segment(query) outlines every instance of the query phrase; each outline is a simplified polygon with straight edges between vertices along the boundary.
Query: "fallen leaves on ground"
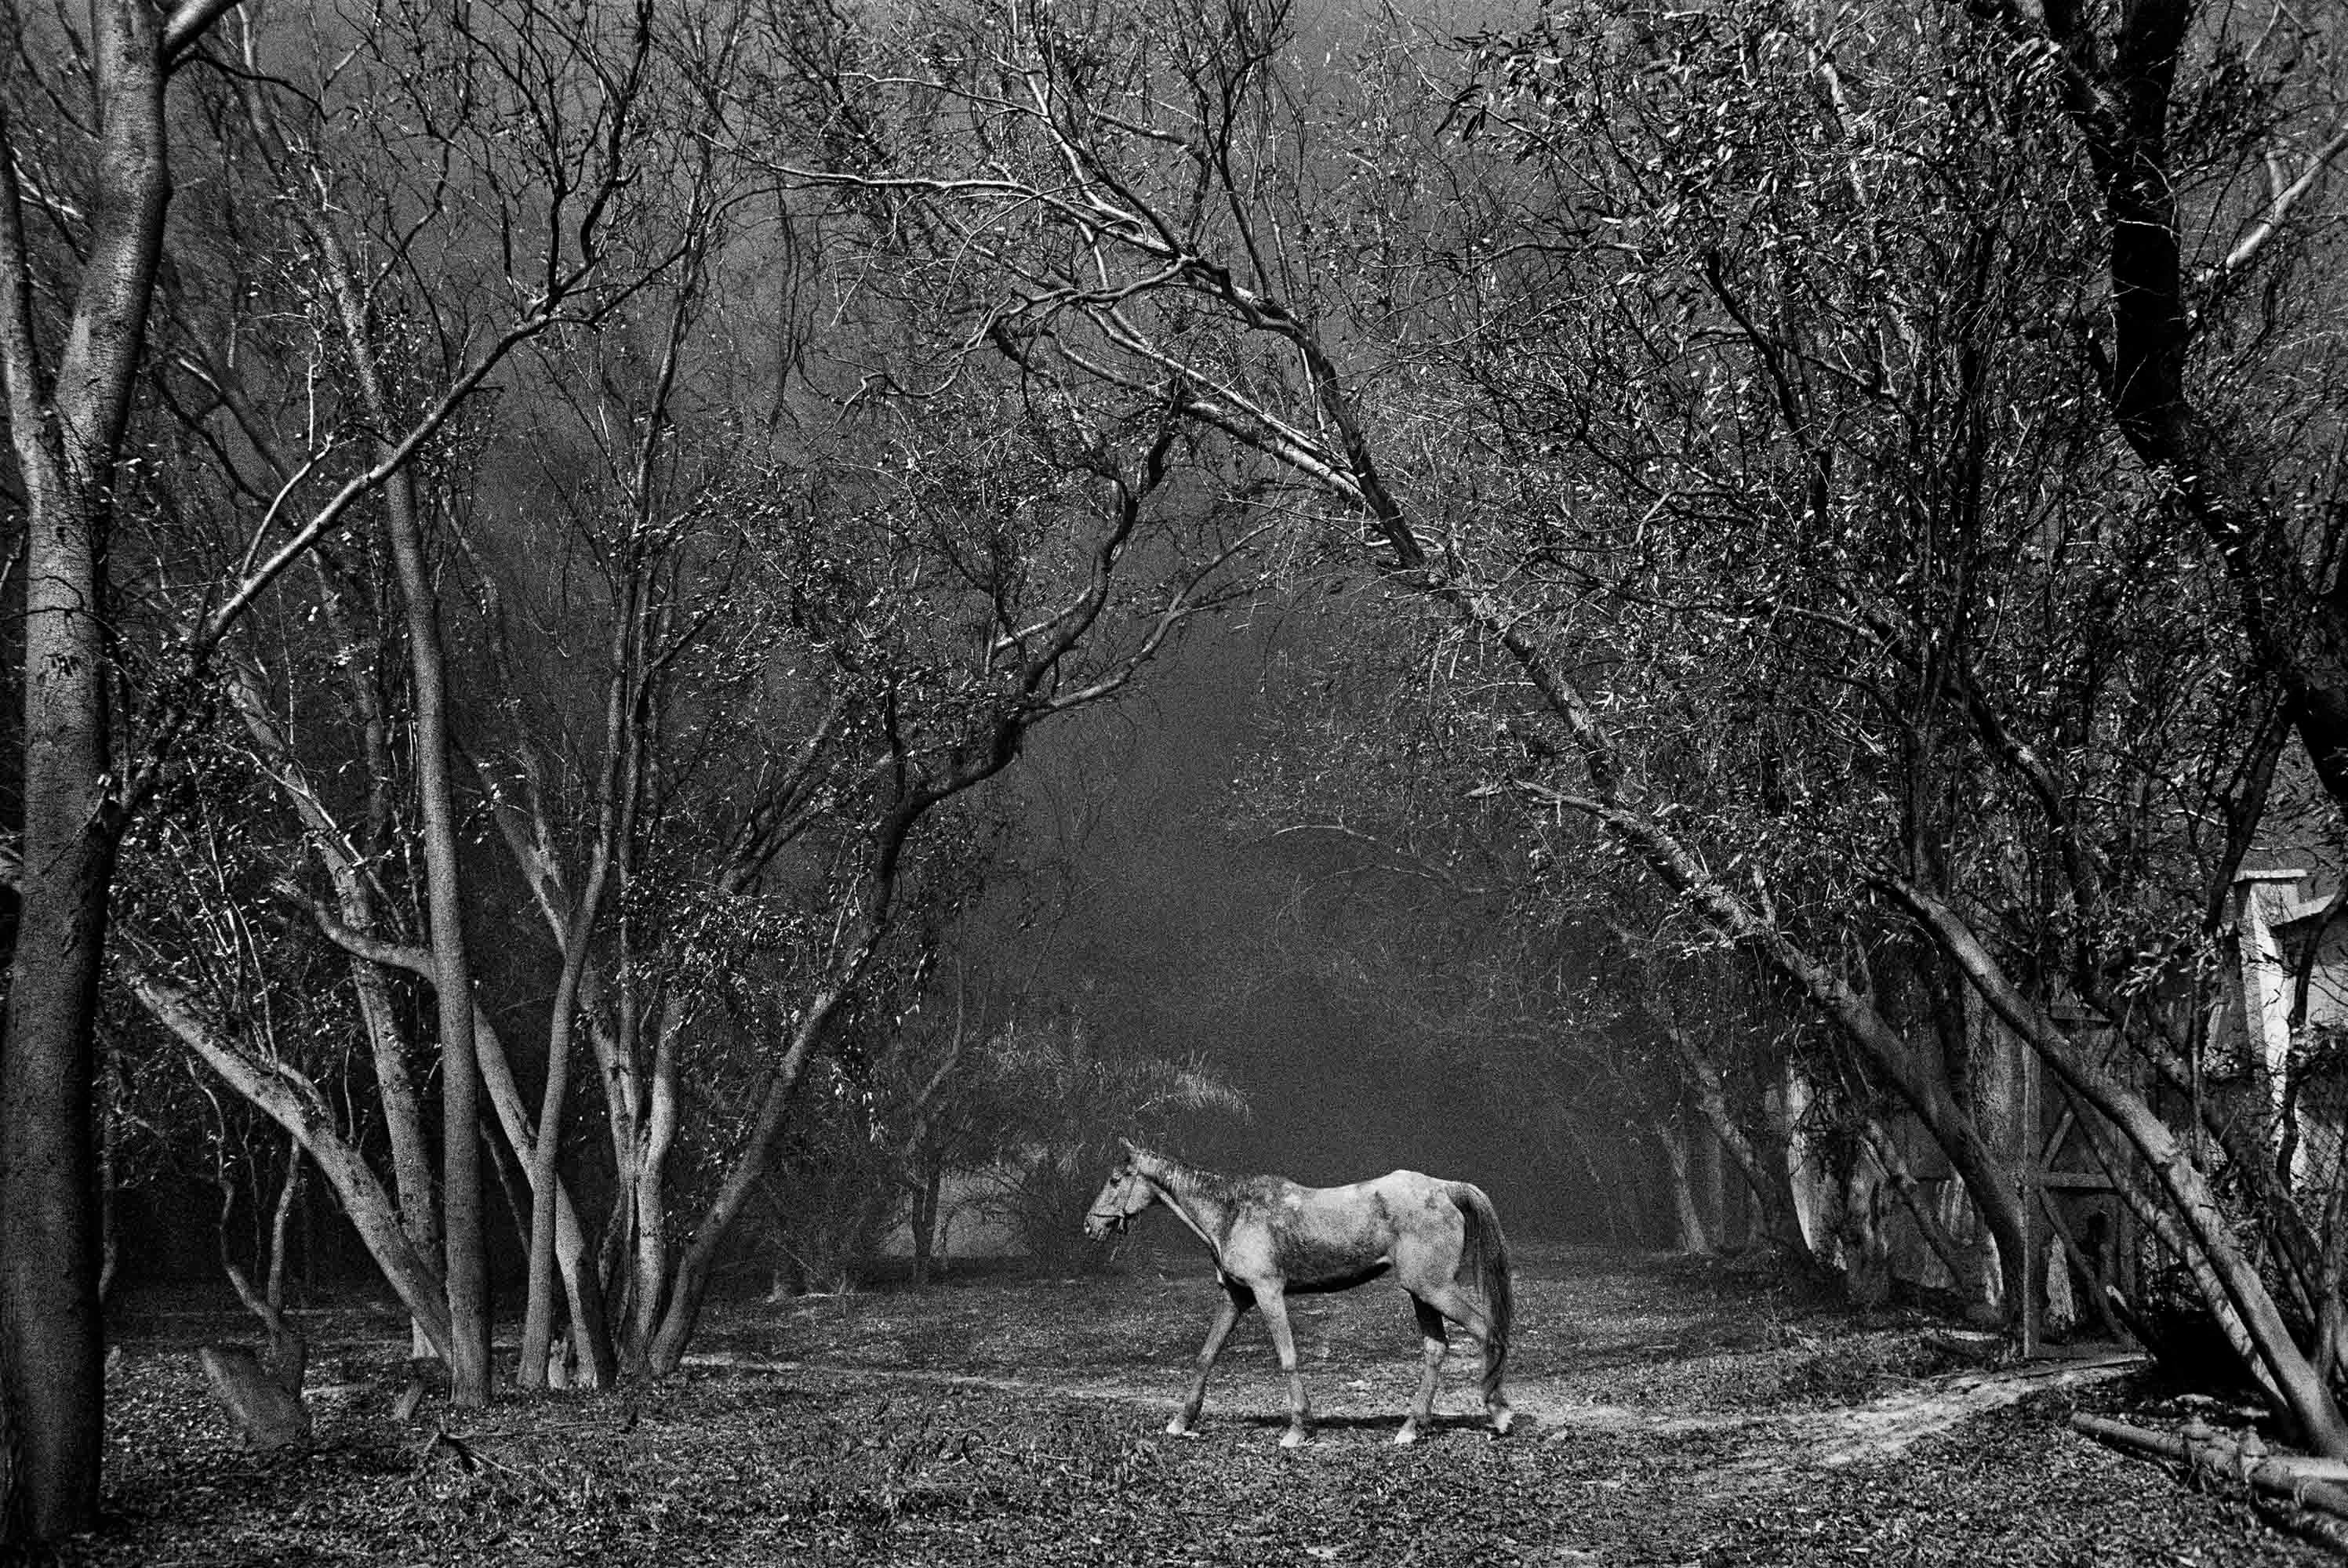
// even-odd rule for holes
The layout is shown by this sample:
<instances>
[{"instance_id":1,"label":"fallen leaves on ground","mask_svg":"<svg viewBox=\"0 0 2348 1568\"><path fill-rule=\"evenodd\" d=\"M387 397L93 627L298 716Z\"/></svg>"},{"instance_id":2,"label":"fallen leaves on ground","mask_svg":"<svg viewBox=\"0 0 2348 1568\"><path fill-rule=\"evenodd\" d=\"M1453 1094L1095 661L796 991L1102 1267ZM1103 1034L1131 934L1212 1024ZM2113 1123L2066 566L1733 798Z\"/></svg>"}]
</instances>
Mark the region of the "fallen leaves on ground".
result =
<instances>
[{"instance_id":1,"label":"fallen leaves on ground","mask_svg":"<svg viewBox=\"0 0 2348 1568\"><path fill-rule=\"evenodd\" d=\"M1529 1419L1495 1442L1474 1410L1471 1345L1451 1362L1438 1421L1414 1449L1390 1441L1416 1374L1416 1337L1399 1296L1377 1287L1297 1303L1296 1338L1320 1420L1314 1443L1292 1453L1276 1448L1286 1394L1259 1324L1226 1352L1199 1440L1160 1436L1212 1299L1196 1261L1140 1255L1126 1276L1073 1281L1012 1279L730 1308L705 1337L705 1362L666 1382L594 1393L507 1395L485 1411L449 1411L433 1398L412 1425L388 1419L407 1367L382 1335L336 1345L318 1322L317 1448L268 1460L236 1453L190 1354L200 1320L130 1337L111 1380L107 1528L64 1552L69 1564L315 1564L1086 1563L2240 1563L2324 1560L2221 1483L2191 1484L2080 1439L2063 1426L2075 1399L2127 1411L2150 1396L2140 1384L2061 1392L1969 1419L1875 1462L1817 1464L1802 1435L1882 1396L1924 1389L1952 1368L1917 1313L1858 1319L1742 1273L1675 1260L1528 1248L1511 1387Z\"/></svg>"}]
</instances>

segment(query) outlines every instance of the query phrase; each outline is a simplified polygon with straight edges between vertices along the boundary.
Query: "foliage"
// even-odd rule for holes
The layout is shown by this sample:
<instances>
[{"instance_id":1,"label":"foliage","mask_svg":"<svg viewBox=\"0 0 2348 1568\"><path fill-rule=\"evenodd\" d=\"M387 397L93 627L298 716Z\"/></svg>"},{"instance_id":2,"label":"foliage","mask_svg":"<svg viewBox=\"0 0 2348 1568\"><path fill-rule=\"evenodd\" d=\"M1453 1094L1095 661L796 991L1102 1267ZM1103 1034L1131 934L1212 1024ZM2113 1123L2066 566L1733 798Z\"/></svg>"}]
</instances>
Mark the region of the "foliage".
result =
<instances>
[{"instance_id":1,"label":"foliage","mask_svg":"<svg viewBox=\"0 0 2348 1568\"><path fill-rule=\"evenodd\" d=\"M1016 1235L1027 1255L1051 1270L1095 1269L1107 1260L1084 1236L1083 1218L1105 1172L1116 1163L1119 1137L1164 1143L1176 1130L1201 1118L1245 1118L1250 1109L1246 1095L1200 1054L1174 1059L1097 1040L1081 1013L1072 1009L1044 1020L1016 1021L985 1041L981 1067L1002 1147L994 1204Z\"/></svg>"},{"instance_id":2,"label":"foliage","mask_svg":"<svg viewBox=\"0 0 2348 1568\"><path fill-rule=\"evenodd\" d=\"M900 1163L902 1154L887 1142L879 1107L834 1063L829 1063L803 1091L803 1106L770 1186L772 1213L767 1230L778 1296L809 1290L837 1292L854 1288L865 1280L887 1232L901 1216L906 1197Z\"/></svg>"}]
</instances>

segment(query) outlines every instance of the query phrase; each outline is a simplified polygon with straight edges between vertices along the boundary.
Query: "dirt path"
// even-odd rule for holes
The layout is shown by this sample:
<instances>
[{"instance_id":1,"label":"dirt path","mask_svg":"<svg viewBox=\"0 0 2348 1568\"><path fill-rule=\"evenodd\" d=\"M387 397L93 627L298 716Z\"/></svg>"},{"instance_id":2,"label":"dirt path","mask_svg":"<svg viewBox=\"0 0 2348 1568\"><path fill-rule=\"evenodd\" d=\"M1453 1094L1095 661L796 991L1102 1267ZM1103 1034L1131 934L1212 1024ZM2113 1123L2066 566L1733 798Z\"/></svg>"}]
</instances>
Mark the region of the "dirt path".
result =
<instances>
[{"instance_id":1,"label":"dirt path","mask_svg":"<svg viewBox=\"0 0 2348 1568\"><path fill-rule=\"evenodd\" d=\"M1601 1430L1692 1440L1711 1462L1730 1468L1748 1459L1843 1466L1881 1460L1966 1421L2039 1395L2108 1382L2142 1365L2135 1356L2106 1356L1987 1371L1931 1348L1932 1321L1916 1313L1855 1320L1825 1305L1798 1302L1756 1282L1677 1263L1530 1247L1519 1256L1519 1308L1509 1380L1509 1399L1543 1442ZM1187 1251L1145 1255L1122 1281L1049 1281L923 1295L814 1297L781 1307L761 1331L688 1359L698 1367L840 1375L1130 1405L1156 1415L1179 1401L1213 1286ZM1378 1287L1292 1301L1301 1362L1317 1416L1362 1427L1400 1419L1416 1377L1416 1338L1397 1292ZM1248 1317L1220 1360L1208 1402L1207 1422L1278 1420L1287 1396L1260 1324ZM1475 1346L1461 1339L1447 1366L1437 1411L1457 1422L1478 1417Z\"/></svg>"},{"instance_id":2,"label":"dirt path","mask_svg":"<svg viewBox=\"0 0 2348 1568\"><path fill-rule=\"evenodd\" d=\"M1563 1443L1591 1431L1635 1432L1663 1438L1701 1435L1710 1440L1707 1471L1725 1476L1779 1473L1809 1465L1832 1468L1881 1461L1964 1421L2055 1390L2083 1388L2123 1377L2144 1366L2144 1357L2126 1354L1939 1376L1854 1407L1755 1413L1672 1414L1579 1398L1563 1377L1538 1377L1512 1381L1509 1395L1521 1419L1517 1436ZM719 1352L685 1358L689 1367L782 1376L819 1374L845 1378L1117 1403L1161 1416L1179 1399L1179 1382L1049 1374L1013 1377L802 1360L780 1360ZM1210 1408L1222 1418L1260 1424L1279 1420L1285 1410L1283 1389L1256 1376L1222 1389ZM1351 1419L1375 1419L1372 1380L1355 1378L1314 1394L1316 1415ZM1437 1409L1472 1415L1455 1389Z\"/></svg>"}]
</instances>

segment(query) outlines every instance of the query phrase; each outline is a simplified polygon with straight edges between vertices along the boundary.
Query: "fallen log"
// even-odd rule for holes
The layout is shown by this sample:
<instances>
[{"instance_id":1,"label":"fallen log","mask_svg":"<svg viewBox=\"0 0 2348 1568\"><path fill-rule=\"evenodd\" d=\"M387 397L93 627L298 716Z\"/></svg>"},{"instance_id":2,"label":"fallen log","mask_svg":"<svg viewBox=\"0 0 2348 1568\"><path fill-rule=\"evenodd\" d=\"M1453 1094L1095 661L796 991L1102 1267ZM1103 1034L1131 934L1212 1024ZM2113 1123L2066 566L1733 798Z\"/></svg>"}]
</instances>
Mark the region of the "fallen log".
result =
<instances>
[{"instance_id":1,"label":"fallen log","mask_svg":"<svg viewBox=\"0 0 2348 1568\"><path fill-rule=\"evenodd\" d=\"M2348 1461L2268 1452L2253 1433L2240 1441L2219 1433L2197 1419L2177 1434L2171 1435L2081 1412L2071 1417L2072 1430L2122 1450L2157 1457L2183 1464L2191 1471L2217 1473L2239 1480L2250 1488L2348 1520Z\"/></svg>"}]
</instances>

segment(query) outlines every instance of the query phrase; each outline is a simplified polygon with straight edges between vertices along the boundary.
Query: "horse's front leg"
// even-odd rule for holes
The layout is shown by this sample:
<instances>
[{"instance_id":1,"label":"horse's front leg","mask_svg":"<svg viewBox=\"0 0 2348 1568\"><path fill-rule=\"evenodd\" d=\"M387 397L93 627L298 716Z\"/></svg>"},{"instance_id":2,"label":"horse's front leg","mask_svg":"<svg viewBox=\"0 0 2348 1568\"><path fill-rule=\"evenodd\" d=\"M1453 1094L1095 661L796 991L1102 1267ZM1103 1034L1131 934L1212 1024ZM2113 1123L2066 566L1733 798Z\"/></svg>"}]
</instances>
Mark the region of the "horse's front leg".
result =
<instances>
[{"instance_id":1,"label":"horse's front leg","mask_svg":"<svg viewBox=\"0 0 2348 1568\"><path fill-rule=\"evenodd\" d=\"M1237 1286L1225 1282L1224 1297L1196 1360L1194 1374L1184 1405L1167 1428L1168 1434L1178 1437L1196 1436L1192 1430L1201 1411L1209 1378L1224 1343L1252 1298Z\"/></svg>"},{"instance_id":2,"label":"horse's front leg","mask_svg":"<svg viewBox=\"0 0 2348 1568\"><path fill-rule=\"evenodd\" d=\"M1300 1447L1309 1441L1309 1409L1299 1368L1293 1337L1281 1284L1255 1286L1256 1303L1264 1314L1282 1370L1289 1380L1292 1419L1281 1440L1282 1448Z\"/></svg>"}]
</instances>

